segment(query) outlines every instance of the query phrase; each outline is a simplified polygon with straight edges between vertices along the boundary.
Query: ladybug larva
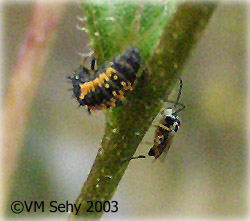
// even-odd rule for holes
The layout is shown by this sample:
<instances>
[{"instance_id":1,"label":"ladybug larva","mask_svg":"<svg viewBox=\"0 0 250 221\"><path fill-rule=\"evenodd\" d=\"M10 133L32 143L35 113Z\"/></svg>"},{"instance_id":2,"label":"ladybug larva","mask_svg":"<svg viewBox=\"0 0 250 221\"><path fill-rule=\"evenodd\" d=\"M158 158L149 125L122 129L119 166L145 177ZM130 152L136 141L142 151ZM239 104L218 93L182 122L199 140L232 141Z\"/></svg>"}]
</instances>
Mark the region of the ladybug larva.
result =
<instances>
[{"instance_id":1,"label":"ladybug larva","mask_svg":"<svg viewBox=\"0 0 250 221\"><path fill-rule=\"evenodd\" d=\"M141 61L140 50L137 48L133 48L126 51L105 66L99 70L95 70L95 60L92 60L91 65L91 70L81 65L75 72L73 76L69 76L68 78L71 82L73 86L73 93L80 105L86 107L89 113L91 113L91 110L99 110L108 108L116 106L116 102L123 100L128 93L132 88L137 74L140 67Z\"/></svg>"}]
</instances>

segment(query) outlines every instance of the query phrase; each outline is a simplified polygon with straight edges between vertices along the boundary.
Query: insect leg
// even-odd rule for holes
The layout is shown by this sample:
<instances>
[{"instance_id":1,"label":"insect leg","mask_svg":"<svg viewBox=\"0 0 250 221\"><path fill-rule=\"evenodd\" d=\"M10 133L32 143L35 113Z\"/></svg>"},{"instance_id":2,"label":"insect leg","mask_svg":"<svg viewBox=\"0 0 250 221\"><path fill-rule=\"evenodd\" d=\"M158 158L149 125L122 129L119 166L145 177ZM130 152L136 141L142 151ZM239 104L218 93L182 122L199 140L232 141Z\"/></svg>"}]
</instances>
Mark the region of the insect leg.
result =
<instances>
[{"instance_id":1,"label":"insect leg","mask_svg":"<svg viewBox=\"0 0 250 221\"><path fill-rule=\"evenodd\" d=\"M91 62L91 70L94 71L95 71L96 61L94 57L93 58Z\"/></svg>"},{"instance_id":2,"label":"insect leg","mask_svg":"<svg viewBox=\"0 0 250 221\"><path fill-rule=\"evenodd\" d=\"M143 159L147 157L143 155L138 155L140 156L132 157L130 158L129 161L133 159Z\"/></svg>"},{"instance_id":3,"label":"insect leg","mask_svg":"<svg viewBox=\"0 0 250 221\"><path fill-rule=\"evenodd\" d=\"M166 102L175 104L175 105L180 107L180 108L176 110L173 114L176 114L180 112L186 108L186 106L185 105L180 103L176 103L175 101L167 100Z\"/></svg>"},{"instance_id":4,"label":"insect leg","mask_svg":"<svg viewBox=\"0 0 250 221\"><path fill-rule=\"evenodd\" d=\"M175 115L185 109L187 107L183 104L177 103L177 106L182 106L180 108L173 113Z\"/></svg>"},{"instance_id":5,"label":"insect leg","mask_svg":"<svg viewBox=\"0 0 250 221\"><path fill-rule=\"evenodd\" d=\"M89 115L91 115L91 110L88 108L87 110Z\"/></svg>"}]
</instances>

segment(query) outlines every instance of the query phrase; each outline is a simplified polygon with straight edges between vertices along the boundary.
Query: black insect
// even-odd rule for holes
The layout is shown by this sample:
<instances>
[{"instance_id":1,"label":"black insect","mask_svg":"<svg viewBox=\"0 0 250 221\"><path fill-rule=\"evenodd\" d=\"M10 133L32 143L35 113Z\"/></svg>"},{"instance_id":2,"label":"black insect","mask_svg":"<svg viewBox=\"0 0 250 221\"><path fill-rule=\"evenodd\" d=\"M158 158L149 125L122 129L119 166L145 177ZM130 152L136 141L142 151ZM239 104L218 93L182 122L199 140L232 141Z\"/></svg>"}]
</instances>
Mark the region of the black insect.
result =
<instances>
[{"instance_id":1,"label":"black insect","mask_svg":"<svg viewBox=\"0 0 250 221\"><path fill-rule=\"evenodd\" d=\"M171 101L167 102L174 103L174 107L172 108L168 108L162 111L162 114L161 112L162 117L160 121L160 124L156 126L156 127L153 146L151 148L148 153L149 156L154 156L155 159L159 158L163 153L167 154L171 145L174 135L178 130L180 125L180 121L177 115L177 114L185 108L185 105L179 103L180 95L181 97L182 85L182 81L180 78L180 87L179 92L177 98L175 102ZM146 156L141 155L136 157L130 158L132 159L145 158ZM180 107L179 109L176 107Z\"/></svg>"}]
</instances>

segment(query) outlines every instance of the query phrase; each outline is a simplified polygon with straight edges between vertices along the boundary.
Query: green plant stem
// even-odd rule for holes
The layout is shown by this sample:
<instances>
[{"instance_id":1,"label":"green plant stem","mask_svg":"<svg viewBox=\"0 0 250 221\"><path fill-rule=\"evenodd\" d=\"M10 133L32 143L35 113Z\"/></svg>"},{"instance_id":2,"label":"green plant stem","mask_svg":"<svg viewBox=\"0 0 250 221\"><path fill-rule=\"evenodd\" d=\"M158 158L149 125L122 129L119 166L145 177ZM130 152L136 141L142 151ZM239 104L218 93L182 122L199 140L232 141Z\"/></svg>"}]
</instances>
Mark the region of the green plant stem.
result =
<instances>
[{"instance_id":1,"label":"green plant stem","mask_svg":"<svg viewBox=\"0 0 250 221\"><path fill-rule=\"evenodd\" d=\"M89 207L88 201L110 201L130 161L128 160L132 157L152 122L162 106L162 101L171 91L180 76L180 72L189 54L199 37L201 32L207 24L216 6L214 3L180 3L177 8L175 13L168 21L163 31L161 38L153 56L152 55L141 76L138 80L132 92L128 97L125 105L114 109L107 112L107 119L105 133L102 142L102 147L98 153L89 175L76 202L77 205L81 204L80 212L76 215L80 217L93 218L100 218L102 213L91 212L86 212ZM73 212L69 218L75 218Z\"/></svg>"}]
</instances>

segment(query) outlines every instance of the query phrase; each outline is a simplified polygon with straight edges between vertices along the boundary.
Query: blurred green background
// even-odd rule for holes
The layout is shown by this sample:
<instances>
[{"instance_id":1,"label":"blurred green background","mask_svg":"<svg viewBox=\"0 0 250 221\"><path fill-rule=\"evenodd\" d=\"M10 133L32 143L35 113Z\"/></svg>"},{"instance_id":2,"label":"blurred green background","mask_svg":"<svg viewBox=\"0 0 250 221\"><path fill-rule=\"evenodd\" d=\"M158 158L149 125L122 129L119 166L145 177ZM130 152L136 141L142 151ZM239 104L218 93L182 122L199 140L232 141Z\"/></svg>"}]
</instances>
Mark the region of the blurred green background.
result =
<instances>
[{"instance_id":1,"label":"blurred green background","mask_svg":"<svg viewBox=\"0 0 250 221\"><path fill-rule=\"evenodd\" d=\"M247 213L247 128L246 124L247 74L247 39L248 27L247 22L248 4L223 4L219 5L196 47L193 51L183 71L183 91L181 100L187 107L180 115L181 127L173 142L172 146L164 163L158 161L154 162L151 158L131 161L113 199L118 201L119 213L106 213L103 218L137 218L192 217L204 218L219 217L237 218L244 217ZM57 39L47 63L37 95L34 101L24 144L25 150L22 154L11 195L9 201L20 200L44 200L48 202L52 200L63 202L67 200L73 203L79 194L83 183L86 179L99 148L105 124L105 117L103 112L94 112L91 116L81 108L77 108L77 103L75 99L71 99L72 92L66 90L71 87L65 78L81 63L81 58L78 53L88 52L88 39L86 34L76 29L76 25L83 25L76 17L82 14L77 4L69 3L57 34ZM4 4L3 12L4 26L4 71L3 86L5 94L16 61L20 44L25 38L25 33L32 10L32 4L18 4ZM14 218L24 216L41 217L46 216L67 218L68 214L64 213L56 214L28 214L23 213ZM147 154L150 146L146 144L141 144L136 154ZM150 128L144 140L146 142L153 141L154 128ZM9 212L9 216L13 217L13 213ZM175 98L176 92L171 95Z\"/></svg>"}]
</instances>

